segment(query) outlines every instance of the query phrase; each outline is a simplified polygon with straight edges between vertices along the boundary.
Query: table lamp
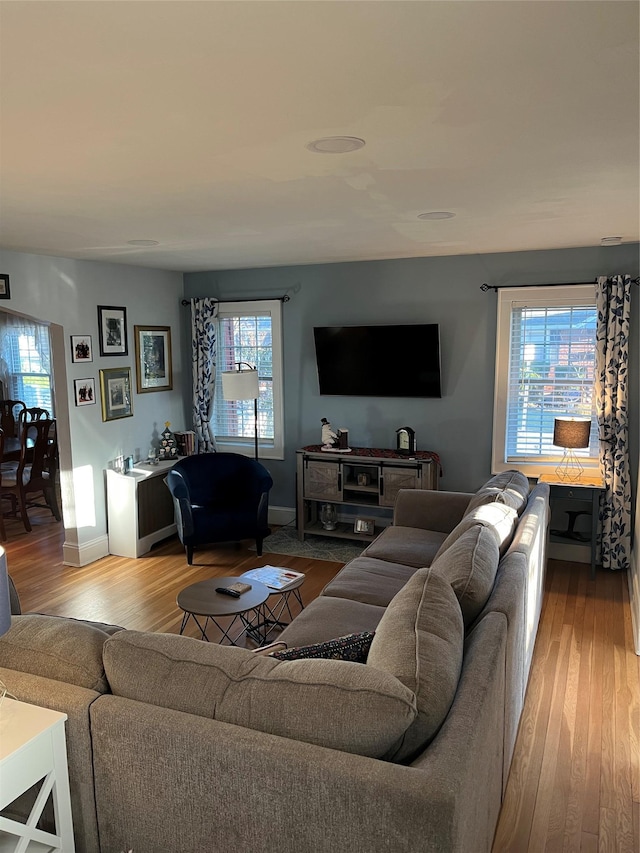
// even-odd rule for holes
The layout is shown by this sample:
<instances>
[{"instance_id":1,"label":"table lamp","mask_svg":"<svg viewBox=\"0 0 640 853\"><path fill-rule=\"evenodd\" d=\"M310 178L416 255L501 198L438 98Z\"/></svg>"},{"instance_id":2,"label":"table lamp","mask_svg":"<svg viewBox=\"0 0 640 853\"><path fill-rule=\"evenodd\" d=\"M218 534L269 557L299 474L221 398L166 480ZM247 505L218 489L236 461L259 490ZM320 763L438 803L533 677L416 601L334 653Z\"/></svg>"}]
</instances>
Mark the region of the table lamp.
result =
<instances>
[{"instance_id":1,"label":"table lamp","mask_svg":"<svg viewBox=\"0 0 640 853\"><path fill-rule=\"evenodd\" d=\"M591 421L585 418L562 417L554 419L554 426L553 445L564 448L564 452L561 462L555 470L560 480L575 481L579 479L584 470L582 465L574 452L576 448L587 448L589 444Z\"/></svg>"},{"instance_id":2,"label":"table lamp","mask_svg":"<svg viewBox=\"0 0 640 853\"><path fill-rule=\"evenodd\" d=\"M238 370L230 371L223 371L222 376L222 387L224 400L231 401L254 399L255 459L258 459L258 408L259 386L258 372L256 367L252 367L247 362L236 362ZM242 365L246 365L247 370L242 370Z\"/></svg>"}]
</instances>

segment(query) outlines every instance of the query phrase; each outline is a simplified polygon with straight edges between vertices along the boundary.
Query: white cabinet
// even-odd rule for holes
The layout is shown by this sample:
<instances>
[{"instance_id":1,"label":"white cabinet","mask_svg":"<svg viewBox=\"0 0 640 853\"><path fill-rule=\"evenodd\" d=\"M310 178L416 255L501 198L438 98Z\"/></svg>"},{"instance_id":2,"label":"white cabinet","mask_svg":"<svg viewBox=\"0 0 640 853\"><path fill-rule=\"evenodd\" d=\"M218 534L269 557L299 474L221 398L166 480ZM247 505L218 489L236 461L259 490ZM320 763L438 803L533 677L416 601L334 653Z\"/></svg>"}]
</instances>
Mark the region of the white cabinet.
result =
<instances>
[{"instance_id":1,"label":"white cabinet","mask_svg":"<svg viewBox=\"0 0 640 853\"><path fill-rule=\"evenodd\" d=\"M176 528L172 498L164 479L177 460L160 462L154 466L141 462L130 471L122 474L111 469L107 470L107 500L109 553L120 556L136 558L148 552L154 544L176 533Z\"/></svg>"}]
</instances>

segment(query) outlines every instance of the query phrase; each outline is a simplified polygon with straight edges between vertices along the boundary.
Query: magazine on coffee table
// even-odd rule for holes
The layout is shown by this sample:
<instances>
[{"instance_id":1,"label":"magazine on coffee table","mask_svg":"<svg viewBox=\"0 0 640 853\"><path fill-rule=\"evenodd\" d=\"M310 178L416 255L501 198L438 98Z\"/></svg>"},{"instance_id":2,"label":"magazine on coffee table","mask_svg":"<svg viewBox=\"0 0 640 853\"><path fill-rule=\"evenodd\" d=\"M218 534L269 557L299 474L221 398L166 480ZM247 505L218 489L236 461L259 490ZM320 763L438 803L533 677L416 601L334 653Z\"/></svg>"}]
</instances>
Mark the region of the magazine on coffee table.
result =
<instances>
[{"instance_id":1,"label":"magazine on coffee table","mask_svg":"<svg viewBox=\"0 0 640 853\"><path fill-rule=\"evenodd\" d=\"M252 579L264 584L271 589L279 591L286 591L286 589L294 584L300 579L305 577L304 573L297 572L290 569L268 565L263 567L250 570L242 575L243 579Z\"/></svg>"}]
</instances>

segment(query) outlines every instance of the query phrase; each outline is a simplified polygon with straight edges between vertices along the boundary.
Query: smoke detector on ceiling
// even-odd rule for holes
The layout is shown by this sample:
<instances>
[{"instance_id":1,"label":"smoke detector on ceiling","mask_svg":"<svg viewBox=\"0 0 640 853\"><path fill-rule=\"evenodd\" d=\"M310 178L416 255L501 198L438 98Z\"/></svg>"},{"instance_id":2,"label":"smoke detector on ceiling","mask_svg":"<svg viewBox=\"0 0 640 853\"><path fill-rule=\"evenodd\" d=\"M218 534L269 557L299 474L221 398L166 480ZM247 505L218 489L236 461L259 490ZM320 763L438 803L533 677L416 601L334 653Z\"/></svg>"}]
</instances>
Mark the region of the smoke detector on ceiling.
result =
<instances>
[{"instance_id":1,"label":"smoke detector on ceiling","mask_svg":"<svg viewBox=\"0 0 640 853\"><path fill-rule=\"evenodd\" d=\"M135 239L127 241L127 245L136 246L154 246L159 245L159 241L148 239Z\"/></svg>"},{"instance_id":2,"label":"smoke detector on ceiling","mask_svg":"<svg viewBox=\"0 0 640 853\"><path fill-rule=\"evenodd\" d=\"M432 212L428 212L422 213L417 215L417 218L424 220L444 220L454 218L456 214L452 212L444 211L434 211Z\"/></svg>"},{"instance_id":3,"label":"smoke detector on ceiling","mask_svg":"<svg viewBox=\"0 0 640 853\"><path fill-rule=\"evenodd\" d=\"M609 236L601 238L601 246L609 246L620 245L622 242L622 236Z\"/></svg>"},{"instance_id":4,"label":"smoke detector on ceiling","mask_svg":"<svg viewBox=\"0 0 640 853\"><path fill-rule=\"evenodd\" d=\"M347 136L332 136L315 140L308 143L305 147L310 151L314 153L331 154L337 154L348 153L360 149L366 144L364 140L360 138Z\"/></svg>"}]
</instances>

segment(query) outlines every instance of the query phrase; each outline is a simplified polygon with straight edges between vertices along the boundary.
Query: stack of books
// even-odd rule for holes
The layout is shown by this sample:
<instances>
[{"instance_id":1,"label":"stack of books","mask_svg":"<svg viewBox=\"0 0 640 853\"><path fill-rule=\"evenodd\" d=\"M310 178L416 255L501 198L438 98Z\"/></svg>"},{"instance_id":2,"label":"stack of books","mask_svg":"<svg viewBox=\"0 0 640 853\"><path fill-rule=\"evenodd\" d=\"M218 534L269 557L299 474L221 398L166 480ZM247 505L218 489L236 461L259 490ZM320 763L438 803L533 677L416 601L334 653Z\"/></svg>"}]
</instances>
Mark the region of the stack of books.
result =
<instances>
[{"instance_id":1,"label":"stack of books","mask_svg":"<svg viewBox=\"0 0 640 853\"><path fill-rule=\"evenodd\" d=\"M195 454L195 432L191 430L184 431L175 431L174 434L178 447L178 451L181 456L189 456Z\"/></svg>"}]
</instances>

